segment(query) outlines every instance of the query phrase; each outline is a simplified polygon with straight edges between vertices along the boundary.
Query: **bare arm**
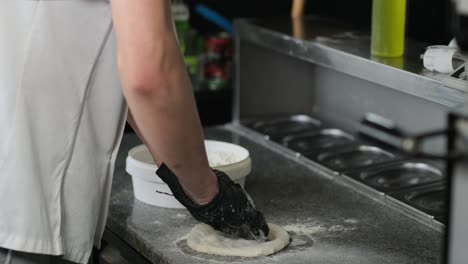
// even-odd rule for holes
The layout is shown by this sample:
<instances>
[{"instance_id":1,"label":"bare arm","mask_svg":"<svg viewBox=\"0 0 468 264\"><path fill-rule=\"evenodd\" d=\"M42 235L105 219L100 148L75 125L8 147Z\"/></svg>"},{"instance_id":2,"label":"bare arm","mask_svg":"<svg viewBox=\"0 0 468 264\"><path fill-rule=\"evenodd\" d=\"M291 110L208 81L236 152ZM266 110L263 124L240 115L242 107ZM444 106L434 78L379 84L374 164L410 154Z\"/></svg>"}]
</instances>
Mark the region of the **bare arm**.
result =
<instances>
[{"instance_id":1,"label":"bare arm","mask_svg":"<svg viewBox=\"0 0 468 264\"><path fill-rule=\"evenodd\" d=\"M144 144L147 145L148 145L147 142L141 133L133 117L131 110L128 111L127 120L128 124L132 127L133 130ZM155 160L160 160L157 158L152 158Z\"/></svg>"},{"instance_id":2,"label":"bare arm","mask_svg":"<svg viewBox=\"0 0 468 264\"><path fill-rule=\"evenodd\" d=\"M122 0L112 0L111 4L118 45L118 60L124 95L129 106L132 116L130 123L134 126L152 154L154 159L158 165L164 162L178 177L183 188L190 197L197 203L204 204L210 201L217 194L217 182L216 177L209 167L203 141L203 134L196 108L191 85L179 48L173 26L171 15L170 0L140 0L136 1Z\"/></svg>"}]
</instances>

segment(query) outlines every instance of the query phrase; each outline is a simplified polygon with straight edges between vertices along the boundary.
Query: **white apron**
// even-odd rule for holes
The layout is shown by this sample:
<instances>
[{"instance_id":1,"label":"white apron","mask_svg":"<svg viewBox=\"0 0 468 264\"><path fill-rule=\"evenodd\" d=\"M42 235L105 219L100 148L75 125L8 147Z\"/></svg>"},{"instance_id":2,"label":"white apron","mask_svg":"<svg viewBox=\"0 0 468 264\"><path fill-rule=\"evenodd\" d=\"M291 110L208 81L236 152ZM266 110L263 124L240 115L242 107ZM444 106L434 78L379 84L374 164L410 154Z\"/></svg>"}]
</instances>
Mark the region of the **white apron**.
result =
<instances>
[{"instance_id":1,"label":"white apron","mask_svg":"<svg viewBox=\"0 0 468 264\"><path fill-rule=\"evenodd\" d=\"M126 118L127 109L121 91L116 61L115 39L113 35L109 2L101 0L0 0L0 248L36 253L55 255L64 255L65 259L75 262L87 263L94 242L98 245L105 226L114 163Z\"/></svg>"}]
</instances>

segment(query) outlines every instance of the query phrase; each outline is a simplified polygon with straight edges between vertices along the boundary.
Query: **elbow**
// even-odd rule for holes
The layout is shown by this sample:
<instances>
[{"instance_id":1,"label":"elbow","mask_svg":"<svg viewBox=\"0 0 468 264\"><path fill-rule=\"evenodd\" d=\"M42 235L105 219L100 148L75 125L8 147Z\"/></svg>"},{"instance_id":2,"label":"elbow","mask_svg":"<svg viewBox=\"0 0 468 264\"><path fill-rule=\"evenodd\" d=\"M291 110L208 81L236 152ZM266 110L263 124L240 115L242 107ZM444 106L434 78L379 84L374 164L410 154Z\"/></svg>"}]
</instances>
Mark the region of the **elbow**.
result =
<instances>
[{"instance_id":1,"label":"elbow","mask_svg":"<svg viewBox=\"0 0 468 264\"><path fill-rule=\"evenodd\" d=\"M153 97L164 98L168 98L171 93L170 85L166 77L158 74L152 74L138 73L126 77L123 85L127 93L133 96L149 98Z\"/></svg>"},{"instance_id":2,"label":"elbow","mask_svg":"<svg viewBox=\"0 0 468 264\"><path fill-rule=\"evenodd\" d=\"M167 85L164 85L160 82L155 82L150 80L144 79L137 79L139 80L132 81L128 83L127 88L129 92L135 95L145 97L152 97L158 95L158 96L167 95L169 92Z\"/></svg>"},{"instance_id":3,"label":"elbow","mask_svg":"<svg viewBox=\"0 0 468 264\"><path fill-rule=\"evenodd\" d=\"M130 106L135 106L135 104L142 105L150 105L154 108L151 109L160 113L166 113L170 112L176 98L176 91L172 90L168 82L163 80L155 80L151 78L145 79L138 78L128 83L125 94L126 99Z\"/></svg>"},{"instance_id":4,"label":"elbow","mask_svg":"<svg viewBox=\"0 0 468 264\"><path fill-rule=\"evenodd\" d=\"M163 98L169 98L175 91L173 89L178 81L174 74L179 68L176 60L170 59L166 53L154 52L131 49L126 49L122 48L118 51L117 58L118 66L122 81L123 87L126 93L142 97L152 97L157 96Z\"/></svg>"},{"instance_id":5,"label":"elbow","mask_svg":"<svg viewBox=\"0 0 468 264\"><path fill-rule=\"evenodd\" d=\"M119 53L118 60L118 65L123 85L124 93L133 97L148 98L148 97L160 100L170 100L177 92L176 86L178 82L173 73L177 70L173 64L162 59L149 59L145 57L147 59L141 59L141 56L132 56L132 54L124 56Z\"/></svg>"}]
</instances>

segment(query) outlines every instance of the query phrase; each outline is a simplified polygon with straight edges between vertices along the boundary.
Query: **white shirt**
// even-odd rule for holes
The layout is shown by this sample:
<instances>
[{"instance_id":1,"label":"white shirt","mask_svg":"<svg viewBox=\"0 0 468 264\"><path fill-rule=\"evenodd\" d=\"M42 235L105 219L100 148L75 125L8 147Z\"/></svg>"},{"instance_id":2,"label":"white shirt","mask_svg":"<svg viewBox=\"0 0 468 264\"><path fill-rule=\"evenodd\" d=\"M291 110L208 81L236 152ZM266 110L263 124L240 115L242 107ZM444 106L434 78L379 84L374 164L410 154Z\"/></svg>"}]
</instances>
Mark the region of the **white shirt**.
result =
<instances>
[{"instance_id":1,"label":"white shirt","mask_svg":"<svg viewBox=\"0 0 468 264\"><path fill-rule=\"evenodd\" d=\"M30 0L0 0L0 247L19 251L55 255L63 255L66 260L86 264L94 243L99 244L105 225L115 157L119 146L127 110L121 90L115 56L116 52L109 3L104 0L70 0L66 1Z\"/></svg>"}]
</instances>

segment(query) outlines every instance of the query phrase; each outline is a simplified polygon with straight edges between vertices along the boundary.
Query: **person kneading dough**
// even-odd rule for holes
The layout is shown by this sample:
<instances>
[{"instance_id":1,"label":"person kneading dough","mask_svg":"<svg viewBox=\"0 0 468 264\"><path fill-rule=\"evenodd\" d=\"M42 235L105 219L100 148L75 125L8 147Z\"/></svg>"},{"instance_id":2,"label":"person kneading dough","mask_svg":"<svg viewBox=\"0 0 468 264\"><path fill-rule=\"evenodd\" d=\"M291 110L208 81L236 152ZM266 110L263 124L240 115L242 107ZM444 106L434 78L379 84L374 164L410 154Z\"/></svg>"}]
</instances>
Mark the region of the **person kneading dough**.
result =
<instances>
[{"instance_id":1,"label":"person kneading dough","mask_svg":"<svg viewBox=\"0 0 468 264\"><path fill-rule=\"evenodd\" d=\"M115 158L125 123L127 119L151 153L159 168L158 174L171 188L176 198L184 204L195 219L218 231L248 239L268 236L269 230L262 213L254 208L243 189L234 184L224 173L212 170L208 164L200 121L196 109L191 85L178 44L173 25L170 0L123 0L25 1L0 1L0 260L1 264L88 262L94 245L99 246L106 220ZM235 214L224 214L235 209Z\"/></svg>"}]
</instances>

